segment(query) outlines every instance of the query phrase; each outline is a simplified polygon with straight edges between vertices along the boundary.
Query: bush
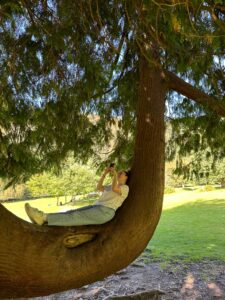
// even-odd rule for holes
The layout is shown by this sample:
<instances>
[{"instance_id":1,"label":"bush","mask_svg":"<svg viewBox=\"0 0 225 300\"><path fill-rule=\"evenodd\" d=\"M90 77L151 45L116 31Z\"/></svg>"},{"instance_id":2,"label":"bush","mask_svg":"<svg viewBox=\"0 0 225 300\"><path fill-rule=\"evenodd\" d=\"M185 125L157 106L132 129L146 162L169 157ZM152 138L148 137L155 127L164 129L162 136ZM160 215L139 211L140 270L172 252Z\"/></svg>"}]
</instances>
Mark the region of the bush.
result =
<instances>
[{"instance_id":1,"label":"bush","mask_svg":"<svg viewBox=\"0 0 225 300\"><path fill-rule=\"evenodd\" d=\"M57 176L52 172L45 172L33 176L27 181L26 185L32 197L47 195L55 195L59 196L64 195L76 195L87 194L91 192L95 191L97 183L99 179L94 169L90 164L84 165L79 164L74 162L72 158L68 158L62 167L61 173Z\"/></svg>"},{"instance_id":2,"label":"bush","mask_svg":"<svg viewBox=\"0 0 225 300\"><path fill-rule=\"evenodd\" d=\"M205 185L203 189L201 190L208 192L208 191L212 191L215 190L215 187L210 185Z\"/></svg>"},{"instance_id":3,"label":"bush","mask_svg":"<svg viewBox=\"0 0 225 300\"><path fill-rule=\"evenodd\" d=\"M175 193L175 188L171 187L165 187L164 191L164 195L165 194Z\"/></svg>"}]
</instances>

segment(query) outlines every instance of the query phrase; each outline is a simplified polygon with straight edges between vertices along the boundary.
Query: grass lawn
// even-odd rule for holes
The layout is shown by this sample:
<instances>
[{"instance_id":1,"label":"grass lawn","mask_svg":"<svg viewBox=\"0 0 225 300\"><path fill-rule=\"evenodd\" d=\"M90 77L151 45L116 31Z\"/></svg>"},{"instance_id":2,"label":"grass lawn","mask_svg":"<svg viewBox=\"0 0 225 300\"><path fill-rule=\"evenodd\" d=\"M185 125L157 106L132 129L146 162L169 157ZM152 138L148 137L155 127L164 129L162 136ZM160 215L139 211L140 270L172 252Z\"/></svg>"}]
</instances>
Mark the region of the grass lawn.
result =
<instances>
[{"instance_id":1,"label":"grass lawn","mask_svg":"<svg viewBox=\"0 0 225 300\"><path fill-rule=\"evenodd\" d=\"M151 257L158 259L169 260L178 258L182 258L188 260L215 259L225 261L225 190L222 189L209 192L189 191L191 192L180 192L176 194L165 195L163 210L159 224L153 237L147 247L150 252Z\"/></svg>"},{"instance_id":2,"label":"grass lawn","mask_svg":"<svg viewBox=\"0 0 225 300\"><path fill-rule=\"evenodd\" d=\"M33 200L19 201L8 203L3 203L4 206L10 211L20 218L30 222L30 220L25 211L24 206L26 202L30 203L30 205L43 211L47 213L59 212L63 212L68 210L77 208L83 205L79 202L78 201L76 206L68 205L68 204L60 206L57 206L57 199L58 198L54 197L52 198L41 198ZM65 197L63 197L65 196L59 197L59 202L65 203ZM69 195L66 199L68 202L71 198ZM88 202L85 203L84 205L88 205Z\"/></svg>"},{"instance_id":3,"label":"grass lawn","mask_svg":"<svg viewBox=\"0 0 225 300\"><path fill-rule=\"evenodd\" d=\"M200 192L199 190L191 191L180 190L175 193L165 195L162 215L159 224L153 237L146 249L152 258L166 260L181 258L188 260L215 259L225 261L225 190L220 189L208 192ZM24 209L24 203L28 202L33 206L38 208L46 212L58 212L76 208L77 207L68 205L56 206L57 198L46 198L34 200L9 203L5 203L5 207L22 219L29 221Z\"/></svg>"}]
</instances>

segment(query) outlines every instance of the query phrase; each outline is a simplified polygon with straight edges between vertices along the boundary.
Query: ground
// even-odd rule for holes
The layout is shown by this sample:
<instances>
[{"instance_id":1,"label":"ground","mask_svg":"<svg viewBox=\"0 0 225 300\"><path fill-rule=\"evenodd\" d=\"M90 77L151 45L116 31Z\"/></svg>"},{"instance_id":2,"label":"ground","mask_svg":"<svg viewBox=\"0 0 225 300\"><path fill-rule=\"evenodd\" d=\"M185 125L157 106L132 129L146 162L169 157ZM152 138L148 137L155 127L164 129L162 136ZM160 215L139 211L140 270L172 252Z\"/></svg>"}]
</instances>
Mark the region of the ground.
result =
<instances>
[{"instance_id":1,"label":"ground","mask_svg":"<svg viewBox=\"0 0 225 300\"><path fill-rule=\"evenodd\" d=\"M88 285L76 290L72 290L44 297L34 298L28 298L31 300L64 300L82 300L86 299L90 300L131 299L137 299L146 300L150 299L165 300L200 300L225 299L225 262L210 260L203 260L199 262L190 262L181 259L168 262L151 261L151 258L144 254L128 267L101 281Z\"/></svg>"}]
</instances>

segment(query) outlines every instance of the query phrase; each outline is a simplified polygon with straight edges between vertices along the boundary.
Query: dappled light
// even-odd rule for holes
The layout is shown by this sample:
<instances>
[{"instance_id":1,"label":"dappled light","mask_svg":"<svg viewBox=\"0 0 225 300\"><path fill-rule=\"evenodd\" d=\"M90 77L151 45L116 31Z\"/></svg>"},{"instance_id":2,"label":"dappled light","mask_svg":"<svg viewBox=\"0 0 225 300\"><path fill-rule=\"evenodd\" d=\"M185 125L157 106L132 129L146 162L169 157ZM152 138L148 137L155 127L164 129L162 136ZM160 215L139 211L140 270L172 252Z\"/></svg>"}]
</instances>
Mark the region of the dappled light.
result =
<instances>
[{"instance_id":1,"label":"dappled light","mask_svg":"<svg viewBox=\"0 0 225 300\"><path fill-rule=\"evenodd\" d=\"M210 250L211 250L215 247L217 246L214 244L209 244L206 248Z\"/></svg>"},{"instance_id":2,"label":"dappled light","mask_svg":"<svg viewBox=\"0 0 225 300\"><path fill-rule=\"evenodd\" d=\"M183 285L181 289L181 294L186 294L187 290L192 290L194 287L195 280L194 276L190 273L189 274L188 273L186 277L185 277Z\"/></svg>"},{"instance_id":3,"label":"dappled light","mask_svg":"<svg viewBox=\"0 0 225 300\"><path fill-rule=\"evenodd\" d=\"M188 262L183 260L167 262L161 262L153 261L145 252L128 267L108 277L104 280L86 286L76 290L72 290L52 296L52 298L43 298L43 300L63 299L69 298L77 300L84 299L115 299L120 299L120 297L126 297L125 299L152 299L178 300L182 299L189 300L202 299L206 300L217 299L224 299L225 295L225 276L224 265L216 261Z\"/></svg>"},{"instance_id":4,"label":"dappled light","mask_svg":"<svg viewBox=\"0 0 225 300\"><path fill-rule=\"evenodd\" d=\"M225 295L218 285L215 283L211 282L207 285L209 289L209 291L210 289L213 295L213 297L215 297L222 298L224 295L225 297Z\"/></svg>"},{"instance_id":5,"label":"dappled light","mask_svg":"<svg viewBox=\"0 0 225 300\"><path fill-rule=\"evenodd\" d=\"M202 292L199 287L198 282L201 279L194 274L190 273L188 273L185 277L183 281L182 287L180 291L181 295L183 298L184 299L198 299L202 298ZM222 299L223 296L225 296L224 292L221 289L216 282L208 282L207 285L209 295L206 295L213 298L217 298Z\"/></svg>"}]
</instances>

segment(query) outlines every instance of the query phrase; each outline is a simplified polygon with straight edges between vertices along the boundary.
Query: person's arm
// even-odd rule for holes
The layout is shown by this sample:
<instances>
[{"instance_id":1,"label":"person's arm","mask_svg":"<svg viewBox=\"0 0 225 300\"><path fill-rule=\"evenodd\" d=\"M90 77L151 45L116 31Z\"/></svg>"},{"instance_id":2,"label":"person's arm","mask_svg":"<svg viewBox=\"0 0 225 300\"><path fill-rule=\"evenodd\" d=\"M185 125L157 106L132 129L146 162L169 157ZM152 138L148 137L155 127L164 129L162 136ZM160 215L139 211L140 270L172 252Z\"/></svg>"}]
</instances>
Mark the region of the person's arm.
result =
<instances>
[{"instance_id":1,"label":"person's arm","mask_svg":"<svg viewBox=\"0 0 225 300\"><path fill-rule=\"evenodd\" d=\"M97 185L97 188L95 188L99 191L103 192L104 190L104 188L103 183L106 176L110 171L110 169L108 168L106 168L99 181Z\"/></svg>"},{"instance_id":2,"label":"person's arm","mask_svg":"<svg viewBox=\"0 0 225 300\"><path fill-rule=\"evenodd\" d=\"M115 169L113 169L113 174L112 187L112 191L119 194L119 195L123 194L121 192L121 189L119 185L118 184L118 177L117 173Z\"/></svg>"}]
</instances>

